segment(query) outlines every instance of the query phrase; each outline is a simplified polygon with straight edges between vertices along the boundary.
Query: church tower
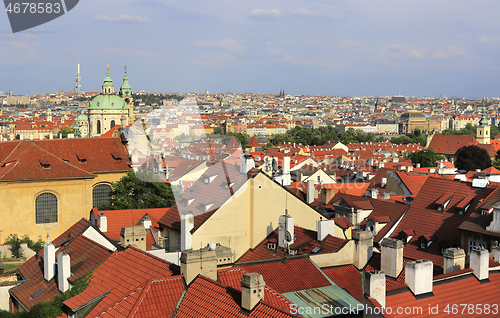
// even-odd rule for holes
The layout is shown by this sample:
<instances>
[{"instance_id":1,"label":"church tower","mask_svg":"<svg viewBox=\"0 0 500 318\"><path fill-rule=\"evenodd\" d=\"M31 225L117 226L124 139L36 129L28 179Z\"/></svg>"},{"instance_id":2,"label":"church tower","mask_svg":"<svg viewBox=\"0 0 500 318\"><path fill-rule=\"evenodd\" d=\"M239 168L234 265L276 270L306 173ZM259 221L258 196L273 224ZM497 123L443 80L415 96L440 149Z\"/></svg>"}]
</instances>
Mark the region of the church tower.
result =
<instances>
[{"instance_id":1,"label":"church tower","mask_svg":"<svg viewBox=\"0 0 500 318\"><path fill-rule=\"evenodd\" d=\"M133 112L134 108L132 93L131 87L130 86L128 82L127 72L127 68L125 65L125 72L123 80L123 83L120 89L119 96L124 100L127 105L128 111L128 125L132 125L134 122L134 116Z\"/></svg>"},{"instance_id":2,"label":"church tower","mask_svg":"<svg viewBox=\"0 0 500 318\"><path fill-rule=\"evenodd\" d=\"M482 114L482 118L480 122L480 124L477 128L476 137L477 141L481 144L490 144L490 127L488 124L488 120L486 119L485 110L485 106L483 103Z\"/></svg>"}]
</instances>

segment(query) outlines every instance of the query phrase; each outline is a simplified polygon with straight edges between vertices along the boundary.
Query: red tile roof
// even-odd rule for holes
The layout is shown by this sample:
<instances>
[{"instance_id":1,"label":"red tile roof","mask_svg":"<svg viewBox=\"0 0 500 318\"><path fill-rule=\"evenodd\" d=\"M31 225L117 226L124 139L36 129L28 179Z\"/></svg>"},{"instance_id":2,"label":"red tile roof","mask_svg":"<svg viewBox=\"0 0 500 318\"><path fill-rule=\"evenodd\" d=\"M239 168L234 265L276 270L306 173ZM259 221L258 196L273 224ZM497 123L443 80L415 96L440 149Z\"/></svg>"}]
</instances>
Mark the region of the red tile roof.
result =
<instances>
[{"instance_id":1,"label":"red tile roof","mask_svg":"<svg viewBox=\"0 0 500 318\"><path fill-rule=\"evenodd\" d=\"M127 151L119 138L79 138L77 139L61 139L30 141L16 141L0 143L0 180L4 181L17 180L27 180L73 178L94 178L96 173L114 172L130 170L130 162Z\"/></svg>"},{"instance_id":2,"label":"red tile roof","mask_svg":"<svg viewBox=\"0 0 500 318\"><path fill-rule=\"evenodd\" d=\"M317 254L336 252L346 244L348 240L329 235L320 242L317 241L317 232L296 226L294 226L294 231L295 241L290 247L290 249L296 251L296 255L307 255L312 254L312 250L317 247L321 247ZM240 263L265 260L281 258L288 256L288 253L282 248L278 247L278 228L253 249L249 249L244 255L239 258L237 262ZM268 248L269 242L278 248L272 249Z\"/></svg>"},{"instance_id":3,"label":"red tile roof","mask_svg":"<svg viewBox=\"0 0 500 318\"><path fill-rule=\"evenodd\" d=\"M363 301L363 296L362 277L360 273L355 266L351 265L342 266L327 268L323 268L322 270L335 284L341 288L345 289L355 298L362 303Z\"/></svg>"},{"instance_id":4,"label":"red tile roof","mask_svg":"<svg viewBox=\"0 0 500 318\"><path fill-rule=\"evenodd\" d=\"M240 268L248 273L253 272L262 274L267 285L280 293L284 293L306 289L322 287L332 285L329 281L313 262L307 257L292 257L285 260L275 260L263 262L242 264L236 264L234 268ZM295 279L290 279L291 276Z\"/></svg>"},{"instance_id":5,"label":"red tile roof","mask_svg":"<svg viewBox=\"0 0 500 318\"><path fill-rule=\"evenodd\" d=\"M473 136L459 135L440 135L434 134L428 148L436 151L436 153L441 154L453 155L461 148L465 146L474 145L478 145L477 140Z\"/></svg>"},{"instance_id":6,"label":"red tile roof","mask_svg":"<svg viewBox=\"0 0 500 318\"><path fill-rule=\"evenodd\" d=\"M295 317L295 316L276 307L265 300L260 301L254 309L248 315L241 312L241 292L216 281L210 279L200 275L190 284L188 291L183 298L175 316L180 318L185 317L219 317L223 318L228 317L273 317L277 318L286 317Z\"/></svg>"}]
</instances>

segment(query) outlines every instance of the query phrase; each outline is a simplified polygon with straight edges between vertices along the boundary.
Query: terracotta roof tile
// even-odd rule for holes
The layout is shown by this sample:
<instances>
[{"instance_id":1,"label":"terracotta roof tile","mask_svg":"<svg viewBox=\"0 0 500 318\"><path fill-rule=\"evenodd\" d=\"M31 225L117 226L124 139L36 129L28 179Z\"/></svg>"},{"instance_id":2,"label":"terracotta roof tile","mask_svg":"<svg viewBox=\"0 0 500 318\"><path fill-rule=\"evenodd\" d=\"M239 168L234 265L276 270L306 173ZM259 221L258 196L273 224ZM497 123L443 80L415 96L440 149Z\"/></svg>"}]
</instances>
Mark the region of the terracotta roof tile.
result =
<instances>
[{"instance_id":1,"label":"terracotta roof tile","mask_svg":"<svg viewBox=\"0 0 500 318\"><path fill-rule=\"evenodd\" d=\"M362 278L360 272L352 265L348 265L346 266L342 266L327 268L323 268L322 270L335 284L341 288L345 289L355 298L359 301L363 303L363 297Z\"/></svg>"}]
</instances>

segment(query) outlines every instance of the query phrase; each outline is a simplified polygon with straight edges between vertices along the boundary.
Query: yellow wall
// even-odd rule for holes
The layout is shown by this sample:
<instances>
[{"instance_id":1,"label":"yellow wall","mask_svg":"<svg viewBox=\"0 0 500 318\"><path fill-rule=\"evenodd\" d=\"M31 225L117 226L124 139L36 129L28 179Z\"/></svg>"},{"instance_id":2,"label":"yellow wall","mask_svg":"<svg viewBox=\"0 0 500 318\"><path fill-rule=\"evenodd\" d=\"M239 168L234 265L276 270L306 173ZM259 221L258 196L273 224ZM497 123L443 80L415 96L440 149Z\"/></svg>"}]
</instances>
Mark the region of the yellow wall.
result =
<instances>
[{"instance_id":1,"label":"yellow wall","mask_svg":"<svg viewBox=\"0 0 500 318\"><path fill-rule=\"evenodd\" d=\"M300 227L316 231L316 224L321 215L305 203L283 189L263 174L258 174L255 178L251 178L221 207L196 230L193 235L193 248L203 247L210 243L219 243L224 246L230 247L233 251L235 260L242 256L249 248L253 248L278 227L279 216L284 214L286 205L290 216L294 218L294 224Z\"/></svg>"},{"instance_id":2,"label":"yellow wall","mask_svg":"<svg viewBox=\"0 0 500 318\"><path fill-rule=\"evenodd\" d=\"M40 236L44 242L48 232L52 240L82 218L88 219L92 208L92 190L95 185L102 183L111 183L119 180L126 173L109 173L99 175L95 178L91 179L58 180L38 181L16 182L4 182L0 183L0 214L1 218L0 227L0 242L3 243L6 237L12 234L17 234L18 236L29 235L31 239L37 240ZM36 224L35 201L37 196L44 192L49 192L57 196L58 208L58 223Z\"/></svg>"}]
</instances>

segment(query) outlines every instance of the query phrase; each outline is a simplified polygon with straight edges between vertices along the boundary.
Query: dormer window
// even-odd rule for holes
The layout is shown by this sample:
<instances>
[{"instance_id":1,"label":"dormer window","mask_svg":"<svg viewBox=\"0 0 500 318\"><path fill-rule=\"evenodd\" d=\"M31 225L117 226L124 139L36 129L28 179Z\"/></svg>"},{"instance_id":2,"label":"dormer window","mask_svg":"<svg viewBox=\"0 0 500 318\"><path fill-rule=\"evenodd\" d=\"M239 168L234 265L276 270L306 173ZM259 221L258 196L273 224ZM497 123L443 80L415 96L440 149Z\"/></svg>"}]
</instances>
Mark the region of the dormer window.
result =
<instances>
[{"instance_id":1,"label":"dormer window","mask_svg":"<svg viewBox=\"0 0 500 318\"><path fill-rule=\"evenodd\" d=\"M450 202L453 197L453 194L443 194L435 203L437 208L436 211L440 213L441 213L445 210L447 206Z\"/></svg>"},{"instance_id":2,"label":"dormer window","mask_svg":"<svg viewBox=\"0 0 500 318\"><path fill-rule=\"evenodd\" d=\"M111 153L112 156L115 162L122 162L122 155L120 155L117 151L116 153L115 151Z\"/></svg>"},{"instance_id":3,"label":"dormer window","mask_svg":"<svg viewBox=\"0 0 500 318\"><path fill-rule=\"evenodd\" d=\"M86 163L87 161L87 160L86 156L82 153L76 153L77 158L80 163Z\"/></svg>"},{"instance_id":4,"label":"dormer window","mask_svg":"<svg viewBox=\"0 0 500 318\"><path fill-rule=\"evenodd\" d=\"M43 168L45 169L49 169L50 167L50 162L46 159L40 159L39 161Z\"/></svg>"}]
</instances>

